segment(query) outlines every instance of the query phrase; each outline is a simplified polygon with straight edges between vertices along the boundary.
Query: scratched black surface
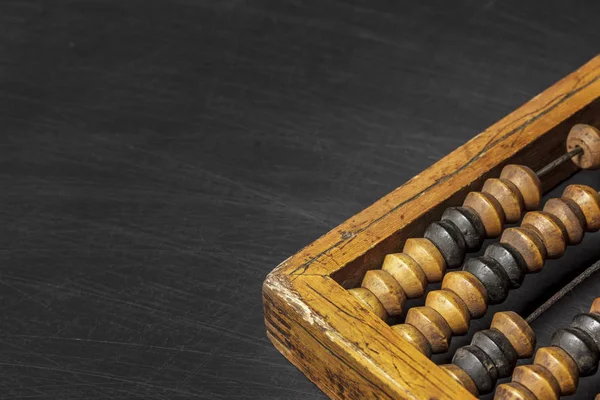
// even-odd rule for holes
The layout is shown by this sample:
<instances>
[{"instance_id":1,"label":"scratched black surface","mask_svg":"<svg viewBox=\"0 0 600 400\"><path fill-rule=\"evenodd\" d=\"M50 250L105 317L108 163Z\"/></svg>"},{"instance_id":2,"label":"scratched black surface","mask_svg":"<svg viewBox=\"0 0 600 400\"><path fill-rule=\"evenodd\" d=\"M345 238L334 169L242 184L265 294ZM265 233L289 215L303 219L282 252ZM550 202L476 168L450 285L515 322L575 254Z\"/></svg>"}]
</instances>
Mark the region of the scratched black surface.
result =
<instances>
[{"instance_id":1,"label":"scratched black surface","mask_svg":"<svg viewBox=\"0 0 600 400\"><path fill-rule=\"evenodd\" d=\"M595 55L600 48L600 2L465 1L396 2L206 1L0 1L0 225L0 397L36 399L172 398L227 399L313 399L325 396L271 346L264 334L260 293L263 277L280 261L399 185ZM507 306L528 311L570 277L600 257L597 237L591 236L581 246L569 250L564 261L553 262L544 273L528 280L523 291L510 297ZM596 277L536 322L541 344L547 344L550 332L567 323L574 311L587 308L600 277ZM600 388L593 378L586 378L577 398L588 398ZM600 185L597 175L581 174L574 181Z\"/></svg>"}]
</instances>

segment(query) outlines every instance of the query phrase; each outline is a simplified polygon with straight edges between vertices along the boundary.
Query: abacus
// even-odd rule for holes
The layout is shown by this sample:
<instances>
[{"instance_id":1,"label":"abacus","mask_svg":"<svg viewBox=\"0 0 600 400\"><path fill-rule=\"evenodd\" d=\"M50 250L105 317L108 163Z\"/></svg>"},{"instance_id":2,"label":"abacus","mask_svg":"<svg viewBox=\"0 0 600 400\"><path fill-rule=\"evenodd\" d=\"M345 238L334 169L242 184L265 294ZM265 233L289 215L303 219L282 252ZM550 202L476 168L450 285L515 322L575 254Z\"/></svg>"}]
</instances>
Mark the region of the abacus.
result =
<instances>
[{"instance_id":1,"label":"abacus","mask_svg":"<svg viewBox=\"0 0 600 400\"><path fill-rule=\"evenodd\" d=\"M533 365L515 367L517 359L532 357L536 344L528 319L510 311L495 313L490 329L476 332L470 345L459 348L448 365L435 365L430 355L447 352L452 336L467 334L471 320L485 316L488 306L504 302L510 290L518 290L526 275L541 270L547 259L562 257L567 246L580 244L585 232L600 231L600 188L569 184L560 197L543 202L542 194L582 169L598 169L600 160L600 56L596 57L420 174L280 264L262 284L267 335L275 347L331 398L344 399L467 399L495 391L497 399L552 399L575 392L577 377L596 372L600 348L600 306L595 302L589 313L575 317L572 327L558 331L550 348L537 350ZM468 255L479 250L485 238L497 238L479 258ZM425 298L423 305L405 309L407 299ZM429 283L441 282L441 289L426 293ZM511 376L513 381L495 387L498 379ZM403 323L396 323L392 317L407 313Z\"/></svg>"}]
</instances>

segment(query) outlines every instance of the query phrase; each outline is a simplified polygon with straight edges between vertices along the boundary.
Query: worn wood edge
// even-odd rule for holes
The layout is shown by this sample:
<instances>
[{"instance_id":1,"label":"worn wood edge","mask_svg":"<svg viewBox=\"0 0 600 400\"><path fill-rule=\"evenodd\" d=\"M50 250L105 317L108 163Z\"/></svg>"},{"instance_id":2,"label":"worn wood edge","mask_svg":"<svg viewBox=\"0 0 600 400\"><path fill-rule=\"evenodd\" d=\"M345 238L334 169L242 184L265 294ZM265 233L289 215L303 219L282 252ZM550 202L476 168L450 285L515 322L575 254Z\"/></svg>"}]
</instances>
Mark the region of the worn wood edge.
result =
<instances>
[{"instance_id":1,"label":"worn wood edge","mask_svg":"<svg viewBox=\"0 0 600 400\"><path fill-rule=\"evenodd\" d=\"M377 318L360 304L352 299L342 300L345 290L329 277L314 276L299 280L291 280L283 275L266 280L263 289L263 297L268 337L279 351L301 370L331 398L342 399L420 399L424 398L447 399L474 399L470 394L437 366L400 337L383 321Z\"/></svg>"}]
</instances>

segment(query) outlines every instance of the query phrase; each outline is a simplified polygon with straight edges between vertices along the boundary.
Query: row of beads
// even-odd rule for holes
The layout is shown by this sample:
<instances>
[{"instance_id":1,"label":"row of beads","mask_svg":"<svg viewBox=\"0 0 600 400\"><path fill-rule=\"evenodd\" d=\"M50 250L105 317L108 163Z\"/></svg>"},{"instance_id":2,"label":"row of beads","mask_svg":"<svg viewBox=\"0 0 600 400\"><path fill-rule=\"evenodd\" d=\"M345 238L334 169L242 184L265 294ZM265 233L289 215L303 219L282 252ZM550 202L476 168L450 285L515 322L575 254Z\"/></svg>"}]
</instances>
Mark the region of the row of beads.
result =
<instances>
[{"instance_id":1,"label":"row of beads","mask_svg":"<svg viewBox=\"0 0 600 400\"><path fill-rule=\"evenodd\" d=\"M495 314L490 329L477 332L474 336L470 345L459 348L453 357L452 364L440 366L443 370L460 383L475 396L491 392L495 386L498 379L510 376L516 364L518 358L529 358L533 353L536 343L535 336L532 330L524 319L514 312L501 312Z\"/></svg>"},{"instance_id":2,"label":"row of beads","mask_svg":"<svg viewBox=\"0 0 600 400\"><path fill-rule=\"evenodd\" d=\"M513 223L519 220L524 209L531 210L538 208L542 193L540 180L532 170L523 166L509 165L503 168L500 177L486 180L481 192L468 193L462 207L451 207L442 215L442 220L429 225L423 238L407 239L402 253L390 254L386 257L381 270L367 272L360 288L350 289L350 293L383 319L401 314L407 298L419 297L424 294L428 283L441 281L446 269L461 266L466 252L478 250L485 236L494 237L500 235L504 222ZM569 133L566 145L568 152L579 146L584 152L572 158L573 162L582 169L595 169L600 167L600 131L591 125L575 124ZM583 234L577 221L577 211L567 199L567 204L558 200L546 206L563 222L570 243L579 243ZM540 243L526 228L520 231L509 231L504 238L505 242L529 242ZM556 227L554 218L535 214L529 217L528 224L541 229ZM564 249L564 244L547 232L548 257L558 256ZM539 254L532 254L534 264L542 258ZM499 253L513 252L508 246L508 250L496 249ZM517 275L509 277L514 282ZM560 236L554 228L555 237Z\"/></svg>"},{"instance_id":3,"label":"row of beads","mask_svg":"<svg viewBox=\"0 0 600 400\"><path fill-rule=\"evenodd\" d=\"M559 330L552 336L551 347L544 347L537 351L533 364L520 366L515 369L510 383L499 385L494 398L501 400L512 399L535 400L547 399L554 400L563 395L569 395L575 393L579 377L592 375L597 371L600 354L600 298L597 298L591 308L589 313L579 314L575 316L569 328Z\"/></svg>"},{"instance_id":4,"label":"row of beads","mask_svg":"<svg viewBox=\"0 0 600 400\"><path fill-rule=\"evenodd\" d=\"M479 318L485 314L488 304L498 304L506 299L509 289L520 287L526 272L535 272L541 269L547 257L557 257L563 254L566 244L575 244L580 242L586 229L592 232L600 229L600 195L591 188L581 185L570 185L564 190L562 198L548 201L543 212L531 212L526 215L521 226L505 230L499 243L491 245L487 248L484 256L468 260L461 271L448 273L443 280L441 289L429 293L424 307L412 307L407 314L405 324L391 327L412 343L426 355L447 351L451 336L467 333L471 318Z\"/></svg>"},{"instance_id":5,"label":"row of beads","mask_svg":"<svg viewBox=\"0 0 600 400\"><path fill-rule=\"evenodd\" d=\"M383 319L401 314L407 298L416 298L424 295L428 283L441 281L447 268L455 268L462 265L467 251L478 251L485 237L496 237L500 235L505 222L512 223L519 221L523 211L537 208L541 198L541 184L536 174L528 167L516 165L509 165L503 168L499 179L491 178L485 181L482 192L472 192L467 195L462 207L451 207L444 212L441 220L430 224L426 229L423 238L412 238L407 240L401 253L388 254L385 258L381 270L367 271L360 288L349 289L350 293L365 304ZM441 302L451 302L457 300L451 295L445 295Z\"/></svg>"}]
</instances>

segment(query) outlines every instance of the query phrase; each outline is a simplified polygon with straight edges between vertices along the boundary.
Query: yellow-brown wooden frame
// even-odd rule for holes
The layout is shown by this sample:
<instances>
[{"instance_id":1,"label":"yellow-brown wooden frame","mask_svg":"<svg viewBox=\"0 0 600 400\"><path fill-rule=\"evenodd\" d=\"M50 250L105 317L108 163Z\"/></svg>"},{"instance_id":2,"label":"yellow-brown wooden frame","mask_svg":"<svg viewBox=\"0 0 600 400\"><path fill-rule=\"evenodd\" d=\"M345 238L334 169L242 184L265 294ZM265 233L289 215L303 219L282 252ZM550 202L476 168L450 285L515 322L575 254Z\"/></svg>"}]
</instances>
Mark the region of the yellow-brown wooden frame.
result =
<instances>
[{"instance_id":1,"label":"yellow-brown wooden frame","mask_svg":"<svg viewBox=\"0 0 600 400\"><path fill-rule=\"evenodd\" d=\"M471 395L430 360L416 350L344 289L357 286L367 270L379 268L386 253L399 252L406 238L420 236L428 223L439 218L445 207L460 204L469 191L480 189L485 178L499 175L499 170L508 163L518 163L537 169L564 151L566 137L572 125L581 122L600 127L600 55L592 60L436 163L372 205L332 230L282 263L268 275L263 285L263 299L267 334L277 349L331 398L342 399L473 399ZM576 171L574 165L566 164L543 181L547 190Z\"/></svg>"}]
</instances>

